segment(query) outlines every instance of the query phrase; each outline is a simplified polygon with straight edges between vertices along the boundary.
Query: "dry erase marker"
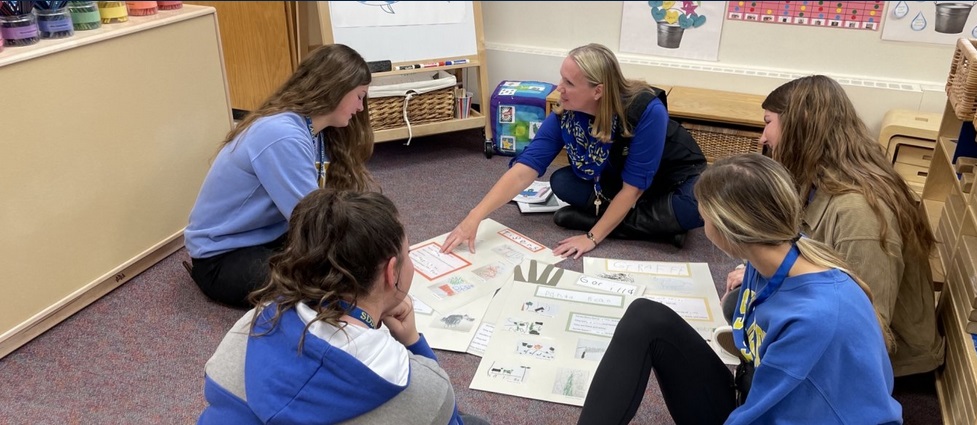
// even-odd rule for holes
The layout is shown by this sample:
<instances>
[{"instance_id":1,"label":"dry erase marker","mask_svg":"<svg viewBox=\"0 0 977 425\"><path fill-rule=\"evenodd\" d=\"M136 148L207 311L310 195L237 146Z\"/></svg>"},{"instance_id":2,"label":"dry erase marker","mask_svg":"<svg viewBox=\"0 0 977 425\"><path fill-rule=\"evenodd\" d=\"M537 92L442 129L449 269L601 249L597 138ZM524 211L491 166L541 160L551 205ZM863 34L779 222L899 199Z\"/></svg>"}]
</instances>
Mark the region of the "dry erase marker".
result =
<instances>
[{"instance_id":1,"label":"dry erase marker","mask_svg":"<svg viewBox=\"0 0 977 425\"><path fill-rule=\"evenodd\" d=\"M470 63L468 59L459 59L457 60L450 60L445 62L445 66L464 64Z\"/></svg>"},{"instance_id":2,"label":"dry erase marker","mask_svg":"<svg viewBox=\"0 0 977 425\"><path fill-rule=\"evenodd\" d=\"M441 63L437 62L432 62L434 63L420 64L419 67L422 68L428 68L442 66Z\"/></svg>"},{"instance_id":3,"label":"dry erase marker","mask_svg":"<svg viewBox=\"0 0 977 425\"><path fill-rule=\"evenodd\" d=\"M398 70L405 70L418 69L422 68L422 64L412 64L414 65L410 65L398 66L395 68Z\"/></svg>"}]
</instances>

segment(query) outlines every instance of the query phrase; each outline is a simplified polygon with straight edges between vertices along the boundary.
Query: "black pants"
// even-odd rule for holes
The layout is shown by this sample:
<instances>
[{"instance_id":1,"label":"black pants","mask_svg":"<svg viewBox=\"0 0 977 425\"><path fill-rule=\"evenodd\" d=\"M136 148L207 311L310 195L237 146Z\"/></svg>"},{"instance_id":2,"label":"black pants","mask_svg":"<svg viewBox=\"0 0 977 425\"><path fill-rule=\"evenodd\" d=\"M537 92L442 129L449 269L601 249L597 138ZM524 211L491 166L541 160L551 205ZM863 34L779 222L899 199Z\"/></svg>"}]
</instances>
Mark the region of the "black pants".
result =
<instances>
[{"instance_id":1,"label":"black pants","mask_svg":"<svg viewBox=\"0 0 977 425\"><path fill-rule=\"evenodd\" d=\"M275 240L263 245L242 248L212 257L206 258L192 258L193 266L191 276L203 293L215 301L239 308L252 308L247 298L250 293L266 284L269 276L269 258L284 246L285 234Z\"/></svg>"},{"instance_id":2,"label":"black pants","mask_svg":"<svg viewBox=\"0 0 977 425\"><path fill-rule=\"evenodd\" d=\"M634 416L642 400L651 372L655 372L666 405L676 424L722 424L736 407L736 398L733 375L704 339L675 312L660 303L640 298L631 304L617 326L609 346L598 367L588 392L578 424L628 424Z\"/></svg>"}]
</instances>

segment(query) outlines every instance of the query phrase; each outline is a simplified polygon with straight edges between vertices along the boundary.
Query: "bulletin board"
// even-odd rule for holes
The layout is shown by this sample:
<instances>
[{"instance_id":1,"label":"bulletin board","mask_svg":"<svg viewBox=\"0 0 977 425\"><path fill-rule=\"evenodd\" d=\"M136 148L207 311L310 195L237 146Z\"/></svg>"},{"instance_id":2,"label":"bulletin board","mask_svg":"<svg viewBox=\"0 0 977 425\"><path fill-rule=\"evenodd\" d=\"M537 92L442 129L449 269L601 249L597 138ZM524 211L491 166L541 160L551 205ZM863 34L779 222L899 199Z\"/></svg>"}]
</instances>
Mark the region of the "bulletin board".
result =
<instances>
[{"instance_id":1,"label":"bulletin board","mask_svg":"<svg viewBox=\"0 0 977 425\"><path fill-rule=\"evenodd\" d=\"M727 5L727 19L792 25L815 26L848 29L879 30L884 16L884 1L729 1Z\"/></svg>"},{"instance_id":2,"label":"bulletin board","mask_svg":"<svg viewBox=\"0 0 977 425\"><path fill-rule=\"evenodd\" d=\"M473 5L473 1L453 2L358 1L354 2L331 1L317 3L324 44L336 43L348 45L357 51L368 61L390 60L395 63L428 60L434 58L460 58L477 56L480 48L477 34L481 34L481 10Z\"/></svg>"}]
</instances>

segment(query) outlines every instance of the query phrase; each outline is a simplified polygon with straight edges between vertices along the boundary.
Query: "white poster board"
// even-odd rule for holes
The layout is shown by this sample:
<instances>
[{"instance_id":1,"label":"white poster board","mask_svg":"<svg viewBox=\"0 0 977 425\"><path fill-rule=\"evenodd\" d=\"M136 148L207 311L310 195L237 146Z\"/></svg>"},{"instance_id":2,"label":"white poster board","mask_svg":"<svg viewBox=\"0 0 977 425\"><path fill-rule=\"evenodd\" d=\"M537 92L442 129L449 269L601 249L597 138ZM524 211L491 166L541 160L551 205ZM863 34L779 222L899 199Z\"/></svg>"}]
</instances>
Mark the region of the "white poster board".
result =
<instances>
[{"instance_id":1,"label":"white poster board","mask_svg":"<svg viewBox=\"0 0 977 425\"><path fill-rule=\"evenodd\" d=\"M739 363L738 358L727 353L713 342L713 333L716 328L728 324L722 314L722 306L707 263L688 263L637 261L584 257L584 272L595 280L605 282L604 285L634 285L640 288L636 295L664 304L680 315L707 341L724 363L734 365Z\"/></svg>"},{"instance_id":2,"label":"white poster board","mask_svg":"<svg viewBox=\"0 0 977 425\"><path fill-rule=\"evenodd\" d=\"M322 39L352 47L368 61L389 60L393 62L404 62L443 58L463 58L477 55L475 18L472 1L454 2L441 1L433 2L333 2L319 2L320 16L324 31L331 30L333 36ZM321 3L328 3L328 13L323 14L322 10L325 6Z\"/></svg>"},{"instance_id":3,"label":"white poster board","mask_svg":"<svg viewBox=\"0 0 977 425\"><path fill-rule=\"evenodd\" d=\"M553 286L513 281L505 294L499 294L499 315L490 340L470 386L474 389L572 405L582 406L592 378L620 318L634 297L614 293L567 288L567 284L579 280L582 274L565 270L558 286Z\"/></svg>"},{"instance_id":4,"label":"white poster board","mask_svg":"<svg viewBox=\"0 0 977 425\"><path fill-rule=\"evenodd\" d=\"M475 254L470 253L466 244L461 245L451 252L443 254L439 252L447 233L413 245L409 254L415 268L415 273L409 293L414 302L415 320L419 332L423 333L432 348L462 352L466 351L496 291L512 278L514 268L525 260L536 260L542 263L553 264L562 261L562 257L554 255L551 249L491 219L482 220L476 235Z\"/></svg>"}]
</instances>

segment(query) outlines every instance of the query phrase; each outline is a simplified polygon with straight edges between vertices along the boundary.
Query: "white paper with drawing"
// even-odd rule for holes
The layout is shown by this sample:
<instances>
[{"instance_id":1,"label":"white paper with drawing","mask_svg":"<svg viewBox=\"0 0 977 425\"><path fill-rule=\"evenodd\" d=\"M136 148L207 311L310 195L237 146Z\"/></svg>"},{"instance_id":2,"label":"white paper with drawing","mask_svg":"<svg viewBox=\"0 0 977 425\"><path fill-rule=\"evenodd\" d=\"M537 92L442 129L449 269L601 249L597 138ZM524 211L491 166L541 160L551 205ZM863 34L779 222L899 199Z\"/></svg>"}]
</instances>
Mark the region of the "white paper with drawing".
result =
<instances>
[{"instance_id":1,"label":"white paper with drawing","mask_svg":"<svg viewBox=\"0 0 977 425\"><path fill-rule=\"evenodd\" d=\"M578 406L582 405L594 373L621 316L634 297L611 292L599 292L578 287L540 285L514 280L500 305L499 314L492 336L470 386L474 389ZM560 282L571 285L579 279L580 273L565 270Z\"/></svg>"},{"instance_id":2,"label":"white paper with drawing","mask_svg":"<svg viewBox=\"0 0 977 425\"><path fill-rule=\"evenodd\" d=\"M468 353L479 356L484 355L485 350L501 314L513 281L517 281L573 289L573 284L579 277L579 273L571 272L550 264L546 264L536 260L526 259L519 265L515 267L512 277L501 287L493 298L483 318L480 326L467 351Z\"/></svg>"},{"instance_id":3,"label":"white paper with drawing","mask_svg":"<svg viewBox=\"0 0 977 425\"><path fill-rule=\"evenodd\" d=\"M415 310L417 326L433 348L455 351L466 351L496 290L507 280L511 278L513 268L525 259L535 259L542 262L551 263L562 261L561 257L553 255L551 249L493 220L487 219L480 224L476 239L476 254L469 253L467 244L463 244L451 252L442 254L440 250L447 233L414 245L409 254L416 268L410 294L415 301Z\"/></svg>"},{"instance_id":4,"label":"white paper with drawing","mask_svg":"<svg viewBox=\"0 0 977 425\"><path fill-rule=\"evenodd\" d=\"M621 291L632 286L637 287L634 294L666 305L685 319L713 347L725 364L739 364L738 359L726 353L713 342L713 332L717 327L727 325L722 313L722 305L707 263L692 263L637 261L584 257L584 272L598 283L590 285L598 289L612 289Z\"/></svg>"}]
</instances>

